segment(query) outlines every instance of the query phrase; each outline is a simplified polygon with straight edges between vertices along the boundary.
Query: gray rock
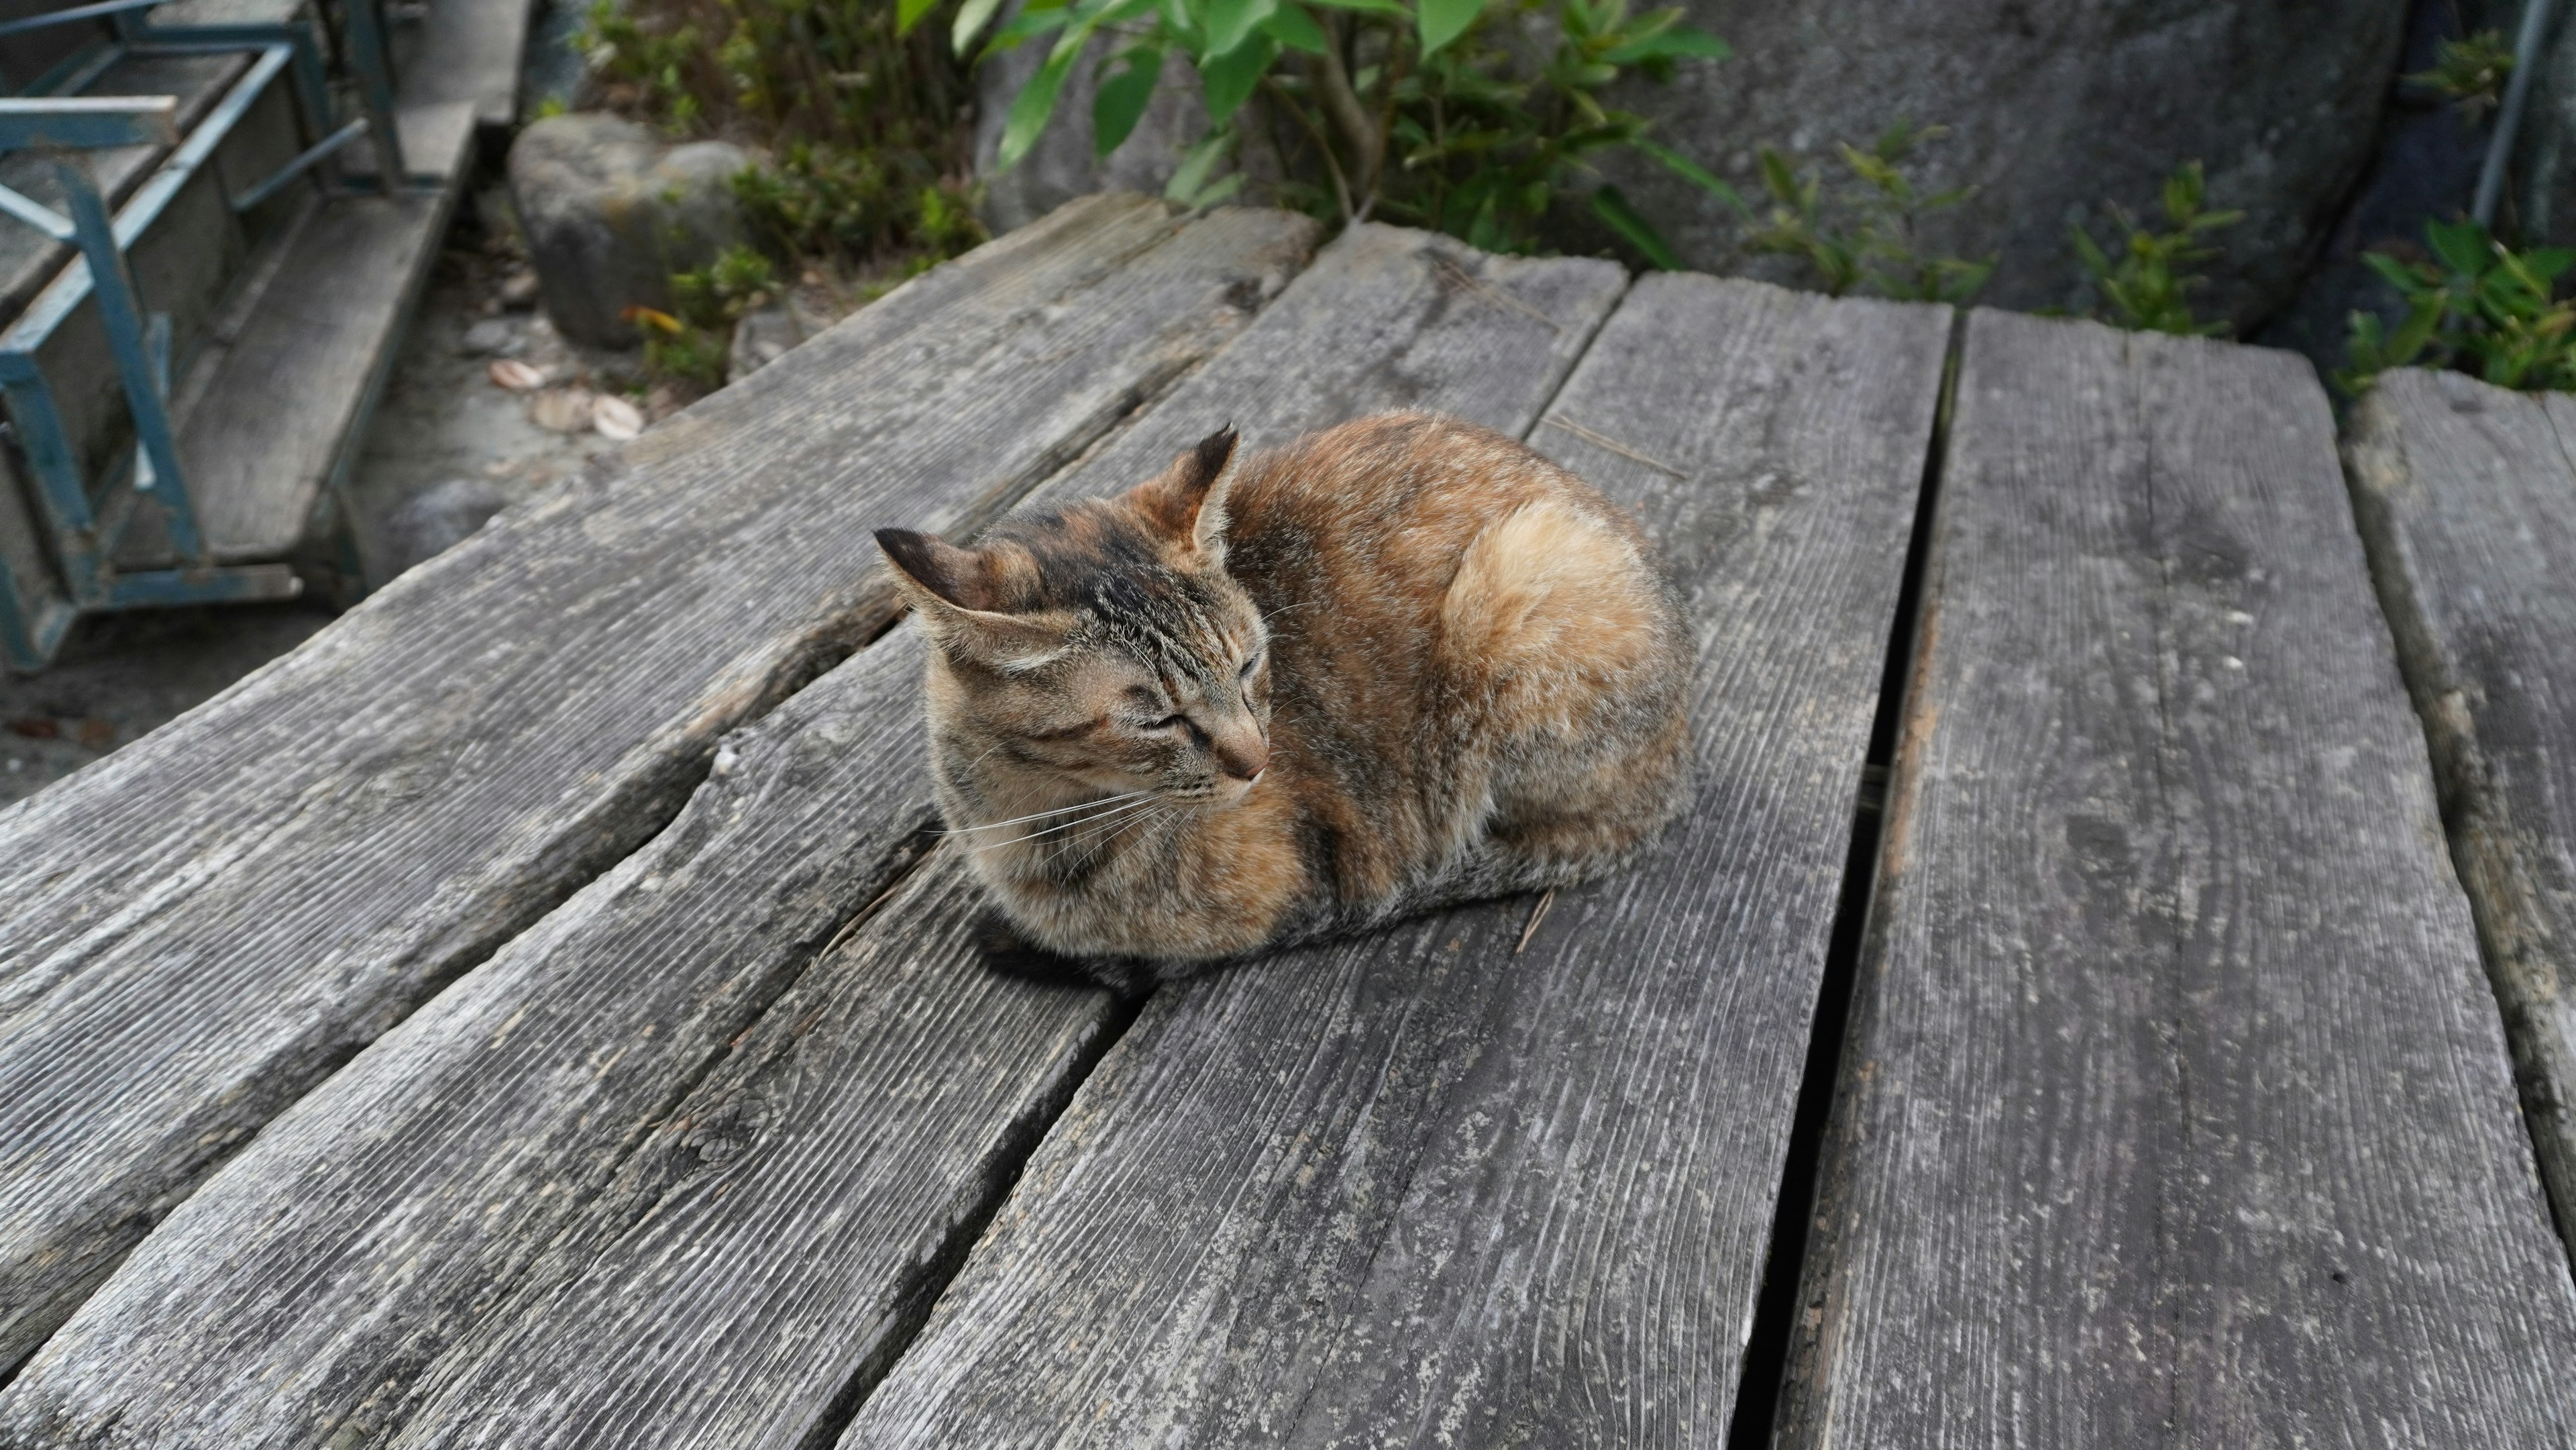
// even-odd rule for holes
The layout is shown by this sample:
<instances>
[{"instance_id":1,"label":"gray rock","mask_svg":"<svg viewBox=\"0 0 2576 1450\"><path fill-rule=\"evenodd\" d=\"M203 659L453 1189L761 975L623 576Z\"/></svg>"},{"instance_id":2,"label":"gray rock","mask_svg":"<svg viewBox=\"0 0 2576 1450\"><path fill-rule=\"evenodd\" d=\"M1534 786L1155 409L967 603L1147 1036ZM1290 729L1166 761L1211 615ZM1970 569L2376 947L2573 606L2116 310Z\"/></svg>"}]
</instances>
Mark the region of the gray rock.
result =
<instances>
[{"instance_id":1,"label":"gray rock","mask_svg":"<svg viewBox=\"0 0 2576 1450\"><path fill-rule=\"evenodd\" d=\"M513 500L497 483L484 478L462 477L446 480L406 500L386 518L384 542L391 557L380 561L385 577L391 577L447 550L471 535Z\"/></svg>"},{"instance_id":2,"label":"gray rock","mask_svg":"<svg viewBox=\"0 0 2576 1450\"><path fill-rule=\"evenodd\" d=\"M1686 0L1692 20L1729 41L1733 60L1686 65L1670 88L1637 82L1621 99L1658 120L1661 135L1758 200L1757 146L1772 143L1808 167L1835 163L1835 142L1865 143L1899 118L1951 128L1923 153L1928 186L1976 185L1974 198L1926 228L1929 249L1998 261L1982 301L2017 308L2089 304L2090 286L2066 244L2070 225L2090 221L2107 238L2106 202L2151 215L2162 179L2186 159L2204 162L2213 207L2244 209L2247 220L2222 234L2199 310L2247 324L2283 301L2372 148L2404 30L2406 0L2061 0ZM1751 271L1739 215L1668 172L1624 160L1604 168L1694 268Z\"/></svg>"},{"instance_id":3,"label":"gray rock","mask_svg":"<svg viewBox=\"0 0 2576 1450\"><path fill-rule=\"evenodd\" d=\"M649 129L606 114L575 114L540 120L521 133L508 157L511 194L533 257L544 308L567 338L597 347L632 346L638 333L620 314L630 305L669 309L671 273L706 266L724 247L743 240L745 226L730 182L751 160L742 149L719 141L666 146Z\"/></svg>"},{"instance_id":4,"label":"gray rock","mask_svg":"<svg viewBox=\"0 0 2576 1450\"><path fill-rule=\"evenodd\" d=\"M515 339L514 330L510 322L502 318L486 318L472 324L464 330L459 343L459 351L465 356L482 356L504 352Z\"/></svg>"},{"instance_id":5,"label":"gray rock","mask_svg":"<svg viewBox=\"0 0 2576 1450\"><path fill-rule=\"evenodd\" d=\"M803 340L802 330L793 310L784 303L774 303L743 315L736 324L731 342L726 381L736 382L776 360Z\"/></svg>"},{"instance_id":6,"label":"gray rock","mask_svg":"<svg viewBox=\"0 0 2576 1450\"><path fill-rule=\"evenodd\" d=\"M2532 71L2531 92L2517 133L2498 221L2499 234L2533 243L2568 245L2576 241L2576 24L2569 24L2570 0L2560 0ZM2463 16L2463 27L2497 29L2509 44L2518 40L2519 7L2493 0Z\"/></svg>"},{"instance_id":7,"label":"gray rock","mask_svg":"<svg viewBox=\"0 0 2576 1450\"><path fill-rule=\"evenodd\" d=\"M1007 173L995 169L1011 100L1045 60L1049 48L1043 41L1026 44L988 60L978 72L977 170L987 185L982 218L997 233L1025 225L1074 197L1110 189L1160 194L1175 171L1182 151L1204 131L1206 114L1193 68L1177 54L1167 59L1155 97L1130 137L1106 159L1096 157L1092 112L1097 89L1095 68L1112 49L1109 37L1096 39L1065 82L1052 120L1028 154Z\"/></svg>"}]
</instances>

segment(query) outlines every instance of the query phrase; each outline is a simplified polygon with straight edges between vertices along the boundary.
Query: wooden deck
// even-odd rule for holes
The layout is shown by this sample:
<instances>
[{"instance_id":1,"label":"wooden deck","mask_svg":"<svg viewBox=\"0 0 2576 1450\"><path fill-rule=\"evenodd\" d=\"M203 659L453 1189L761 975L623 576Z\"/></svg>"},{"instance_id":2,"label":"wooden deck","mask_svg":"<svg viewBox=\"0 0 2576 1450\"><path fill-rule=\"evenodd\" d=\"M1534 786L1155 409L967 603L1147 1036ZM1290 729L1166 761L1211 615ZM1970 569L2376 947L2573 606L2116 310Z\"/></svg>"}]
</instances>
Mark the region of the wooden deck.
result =
<instances>
[{"instance_id":1,"label":"wooden deck","mask_svg":"<svg viewBox=\"0 0 2576 1450\"><path fill-rule=\"evenodd\" d=\"M0 816L0 1374L0 1446L960 1446L2550 1446L2576 1444L2576 1290L2542 1185L2576 1204L2576 1029L2559 984L2576 976L2576 514L2563 408L2424 373L2397 376L2355 415L2347 483L2325 394L2287 355L2004 314L1799 295L1755 283L1486 256L1424 234L1364 225L1324 248L1302 218L1097 197L926 276L410 575L209 705ZM967 534L1022 498L1122 488L1226 420L1257 444L1394 406L1441 409L1520 434L1635 509L1662 543L1698 623L1696 803L1642 868L1553 901L1496 901L1120 1002L986 974L970 946L976 891L931 827L916 690L921 644L874 571L868 531L892 523Z\"/></svg>"}]
</instances>

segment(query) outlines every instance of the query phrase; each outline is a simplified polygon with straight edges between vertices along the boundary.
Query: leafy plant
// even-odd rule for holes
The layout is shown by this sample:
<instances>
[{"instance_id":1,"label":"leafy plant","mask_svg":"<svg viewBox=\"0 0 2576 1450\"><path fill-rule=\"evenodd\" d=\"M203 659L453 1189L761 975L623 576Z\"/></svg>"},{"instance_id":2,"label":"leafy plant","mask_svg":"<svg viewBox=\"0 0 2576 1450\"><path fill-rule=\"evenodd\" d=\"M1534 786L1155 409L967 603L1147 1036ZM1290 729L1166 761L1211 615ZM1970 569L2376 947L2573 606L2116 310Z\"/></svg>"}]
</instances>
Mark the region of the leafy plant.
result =
<instances>
[{"instance_id":1,"label":"leafy plant","mask_svg":"<svg viewBox=\"0 0 2576 1450\"><path fill-rule=\"evenodd\" d=\"M2438 95L2458 106L2463 121L2473 126L2499 105L2516 56L2499 31L2487 30L2459 40L2442 40L2437 47L2435 65L2427 71L2408 74L2402 79Z\"/></svg>"},{"instance_id":2,"label":"leafy plant","mask_svg":"<svg viewBox=\"0 0 2576 1450\"><path fill-rule=\"evenodd\" d=\"M1683 24L1679 6L1631 15L1627 0L1031 0L990 38L983 54L1043 39L1049 54L1012 101L999 154L1005 167L1025 155L1053 114L1063 86L1096 37L1108 36L1093 113L1095 144L1104 155L1128 138L1150 102L1168 56L1184 56L1196 73L1210 125L1185 153L1168 193L1189 205L1208 205L1242 186L1242 171L1211 180L1217 166L1251 146L1274 153L1282 202L1345 221L1379 214L1449 233L1491 250L1529 251L1549 209L1579 193L1598 217L1661 267L1675 264L1669 246L1615 189L1592 178L1592 162L1613 151L1632 150L1740 206L1733 190L1699 164L1651 138L1645 118L1604 104L1603 91L1627 72L1668 80L1679 61L1729 55L1719 38ZM965 0L951 33L962 55L993 20L1000 0Z\"/></svg>"},{"instance_id":3,"label":"leafy plant","mask_svg":"<svg viewBox=\"0 0 2576 1450\"><path fill-rule=\"evenodd\" d=\"M739 245L727 248L706 268L676 273L670 278L674 309L670 312L639 306L628 309L628 315L645 335L645 365L650 374L711 389L722 385L729 365L733 328L745 314L767 304L781 289L770 259L753 248Z\"/></svg>"},{"instance_id":4,"label":"leafy plant","mask_svg":"<svg viewBox=\"0 0 2576 1450\"><path fill-rule=\"evenodd\" d=\"M2153 230L2142 227L2116 204L2108 209L2123 234L2115 255L2106 252L2082 226L2070 228L2070 241L2082 265L2092 274L2101 293L2100 319L2126 329L2184 335L2218 335L2227 329L2224 321L2201 321L2191 310L2189 294L2207 283L2193 268L2219 254L2202 239L2243 219L2242 211L2210 211L2205 206L2205 178L2201 162L2190 161L2177 168L2163 183L2161 200L2166 226Z\"/></svg>"},{"instance_id":5,"label":"leafy plant","mask_svg":"<svg viewBox=\"0 0 2576 1450\"><path fill-rule=\"evenodd\" d=\"M1903 170L1921 144L1945 134L1946 128L1898 121L1866 151L1845 143L1838 148L1846 171L1830 189L1823 174L1799 175L1779 152L1766 146L1758 153L1763 184L1773 203L1768 223L1747 238L1754 249L1804 258L1828 294L1840 296L1859 288L1900 299L1964 303L1983 288L1994 263L1921 253L1916 235L1923 217L1961 205L1974 191L1967 186L1922 196Z\"/></svg>"},{"instance_id":6,"label":"leafy plant","mask_svg":"<svg viewBox=\"0 0 2576 1450\"><path fill-rule=\"evenodd\" d=\"M963 252L986 239L961 184L920 181L917 169L884 148L854 148L807 141L789 141L766 164L747 168L734 177L734 189L754 230L770 245L789 255L838 255L879 260L907 254L928 263Z\"/></svg>"},{"instance_id":7,"label":"leafy plant","mask_svg":"<svg viewBox=\"0 0 2576 1450\"><path fill-rule=\"evenodd\" d=\"M984 239L970 207L972 83L968 68L932 35L909 32L935 5L904 0L901 14L885 0L594 0L584 38L592 66L619 105L683 133L731 135L769 149L772 158L737 177L737 189L767 243L787 253L875 263L951 255Z\"/></svg>"},{"instance_id":8,"label":"leafy plant","mask_svg":"<svg viewBox=\"0 0 2576 1450\"><path fill-rule=\"evenodd\" d=\"M2357 311L2351 315L2348 351L2352 366L2336 375L2338 386L2356 395L2382 370L2417 364L2459 367L2500 386L2530 390L2576 390L2576 303L2556 297L2557 282L2576 264L2576 250L2551 248L2517 251L2498 243L2475 221L2429 224L2429 258L2411 261L2378 252L2365 254L2365 262L2398 291L2406 306L2405 318L2391 334L2376 315Z\"/></svg>"}]
</instances>

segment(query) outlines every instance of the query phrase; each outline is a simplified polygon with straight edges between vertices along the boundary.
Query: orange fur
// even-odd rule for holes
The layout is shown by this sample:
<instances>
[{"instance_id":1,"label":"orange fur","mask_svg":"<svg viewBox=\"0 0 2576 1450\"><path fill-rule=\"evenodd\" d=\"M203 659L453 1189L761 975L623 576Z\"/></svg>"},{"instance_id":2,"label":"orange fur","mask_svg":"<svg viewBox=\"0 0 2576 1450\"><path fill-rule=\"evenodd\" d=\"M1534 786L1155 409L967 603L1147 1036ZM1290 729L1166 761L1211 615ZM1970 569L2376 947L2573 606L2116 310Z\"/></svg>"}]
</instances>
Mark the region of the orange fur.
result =
<instances>
[{"instance_id":1,"label":"orange fur","mask_svg":"<svg viewBox=\"0 0 2576 1450\"><path fill-rule=\"evenodd\" d=\"M1394 414L1360 420L1244 460L1221 433L1124 497L1007 521L979 551L961 551L890 530L887 546L935 641L928 692L942 806L1009 918L1035 942L1066 954L1185 964L1236 956L1273 942L1350 929L1444 901L1574 881L1618 863L1677 808L1688 741L1681 707L1691 654L1676 602L1635 523L1586 484L1505 436L1430 414Z\"/></svg>"}]
</instances>

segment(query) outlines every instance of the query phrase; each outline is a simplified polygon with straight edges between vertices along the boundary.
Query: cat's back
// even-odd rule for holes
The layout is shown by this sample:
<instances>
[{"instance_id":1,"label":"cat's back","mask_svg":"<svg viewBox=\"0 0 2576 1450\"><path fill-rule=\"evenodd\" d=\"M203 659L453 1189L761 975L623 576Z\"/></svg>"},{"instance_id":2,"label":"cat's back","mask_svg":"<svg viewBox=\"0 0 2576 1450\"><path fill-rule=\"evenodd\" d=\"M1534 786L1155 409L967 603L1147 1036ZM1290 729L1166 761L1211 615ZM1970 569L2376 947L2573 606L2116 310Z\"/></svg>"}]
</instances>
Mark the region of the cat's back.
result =
<instances>
[{"instance_id":1,"label":"cat's back","mask_svg":"<svg viewBox=\"0 0 2576 1450\"><path fill-rule=\"evenodd\" d=\"M1425 413L1392 413L1360 418L1249 459L1228 494L1228 567L1264 609L1329 614L1336 632L1433 629L1476 540L1520 514L1521 534L1543 542L1563 531L1528 527L1537 517L1578 516L1583 526L1616 537L1642 560L1646 543L1630 518L1585 482L1506 435L1454 418ZM1532 516L1532 505L1557 505Z\"/></svg>"},{"instance_id":2,"label":"cat's back","mask_svg":"<svg viewBox=\"0 0 2576 1450\"><path fill-rule=\"evenodd\" d=\"M1309 803L1343 844L1345 882L1374 890L1452 853L1476 833L1555 817L1609 826L1608 835L1575 848L1589 857L1624 848L1659 819L1682 746L1681 689L1689 658L1677 606L1635 521L1582 480L1509 437L1454 418L1406 412L1362 418L1246 461L1228 496L1228 567L1271 624L1282 741L1340 804ZM1639 796L1606 810L1605 789Z\"/></svg>"}]
</instances>

